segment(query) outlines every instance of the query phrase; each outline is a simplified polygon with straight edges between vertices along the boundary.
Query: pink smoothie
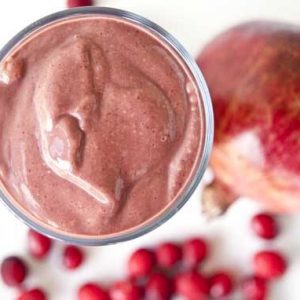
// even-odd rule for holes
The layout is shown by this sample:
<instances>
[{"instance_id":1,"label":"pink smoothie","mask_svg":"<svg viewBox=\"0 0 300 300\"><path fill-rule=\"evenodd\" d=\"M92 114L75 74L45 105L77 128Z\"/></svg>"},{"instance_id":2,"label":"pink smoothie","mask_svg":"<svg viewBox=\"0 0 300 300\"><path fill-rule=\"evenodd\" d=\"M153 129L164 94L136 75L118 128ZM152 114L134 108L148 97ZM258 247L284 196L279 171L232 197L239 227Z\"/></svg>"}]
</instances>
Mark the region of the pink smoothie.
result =
<instances>
[{"instance_id":1,"label":"pink smoothie","mask_svg":"<svg viewBox=\"0 0 300 300\"><path fill-rule=\"evenodd\" d=\"M197 88L189 71L175 52L166 44L149 32L130 22L111 17L87 16L67 19L49 25L36 32L15 47L0 64L0 176L2 189L10 200L31 218L57 231L78 235L101 235L121 232L133 228L158 215L177 198L188 183L200 154L203 135L200 100Z\"/></svg>"}]
</instances>

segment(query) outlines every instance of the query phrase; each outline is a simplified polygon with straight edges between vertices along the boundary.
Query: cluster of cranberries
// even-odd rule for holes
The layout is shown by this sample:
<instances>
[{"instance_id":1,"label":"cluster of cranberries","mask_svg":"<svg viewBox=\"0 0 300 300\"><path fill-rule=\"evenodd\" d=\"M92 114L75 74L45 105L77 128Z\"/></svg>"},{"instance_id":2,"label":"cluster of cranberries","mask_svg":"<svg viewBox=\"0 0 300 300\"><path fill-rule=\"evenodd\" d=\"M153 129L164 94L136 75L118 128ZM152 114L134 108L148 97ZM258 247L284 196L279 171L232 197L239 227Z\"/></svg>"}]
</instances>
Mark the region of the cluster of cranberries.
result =
<instances>
[{"instance_id":1,"label":"cluster of cranberries","mask_svg":"<svg viewBox=\"0 0 300 300\"><path fill-rule=\"evenodd\" d=\"M22 258L15 256L10 256L3 260L1 266L1 276L3 281L7 286L16 288L19 292L18 300L47 300L47 293L38 287L28 289L24 284L30 269ZM28 252L34 259L42 261L48 256L53 245L53 241L47 237L33 230L29 230L27 242ZM71 245L66 245L63 250L62 255L62 263L65 268L71 270L78 268L84 260L84 253L82 249Z\"/></svg>"},{"instance_id":2,"label":"cluster of cranberries","mask_svg":"<svg viewBox=\"0 0 300 300\"><path fill-rule=\"evenodd\" d=\"M136 250L128 260L128 279L114 283L108 290L96 282L87 282L78 289L78 300L170 300L174 294L179 295L188 300L221 299L230 295L239 284L244 300L264 300L267 293L268 282L283 275L286 269L286 260L278 251L261 251L256 253L253 258L253 275L248 277L237 283L229 272L222 270L208 276L201 272L201 267L209 254L209 247L207 241L202 238L194 238L186 241L181 245L170 242L163 243L154 249L148 249L144 248ZM20 257L12 256L3 260L1 267L1 274L3 282L10 287L15 287L19 289L18 300L47 300L46 292L39 288L27 289L23 285L28 273L28 269L24 261ZM278 233L278 226L276 221L272 216L265 214L258 214L252 218L251 227L255 234L264 239L274 239ZM51 250L53 242L48 238L30 229L28 236L28 250L32 257L39 260L45 259ZM84 260L84 252L76 246L65 246L62 255L62 260L64 267L71 270L78 268Z\"/></svg>"}]
</instances>

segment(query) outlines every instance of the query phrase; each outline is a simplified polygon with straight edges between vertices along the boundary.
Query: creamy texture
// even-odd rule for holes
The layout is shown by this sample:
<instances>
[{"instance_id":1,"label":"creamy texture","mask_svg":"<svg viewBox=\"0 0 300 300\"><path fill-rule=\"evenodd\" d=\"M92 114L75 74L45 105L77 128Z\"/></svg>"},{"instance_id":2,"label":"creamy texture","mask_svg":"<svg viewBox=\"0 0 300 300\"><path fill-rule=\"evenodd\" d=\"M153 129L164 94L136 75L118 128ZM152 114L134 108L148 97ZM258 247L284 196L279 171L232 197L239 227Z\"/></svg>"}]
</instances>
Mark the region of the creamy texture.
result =
<instances>
[{"instance_id":1,"label":"creamy texture","mask_svg":"<svg viewBox=\"0 0 300 300\"><path fill-rule=\"evenodd\" d=\"M40 29L16 47L0 65L0 173L2 185L8 197L31 217L58 231L84 235L98 235L120 232L138 225L157 215L176 199L194 172L193 167L200 155L202 134L200 102L198 92L189 72L172 50L150 33L131 23L114 18L89 16L61 21Z\"/></svg>"}]
</instances>

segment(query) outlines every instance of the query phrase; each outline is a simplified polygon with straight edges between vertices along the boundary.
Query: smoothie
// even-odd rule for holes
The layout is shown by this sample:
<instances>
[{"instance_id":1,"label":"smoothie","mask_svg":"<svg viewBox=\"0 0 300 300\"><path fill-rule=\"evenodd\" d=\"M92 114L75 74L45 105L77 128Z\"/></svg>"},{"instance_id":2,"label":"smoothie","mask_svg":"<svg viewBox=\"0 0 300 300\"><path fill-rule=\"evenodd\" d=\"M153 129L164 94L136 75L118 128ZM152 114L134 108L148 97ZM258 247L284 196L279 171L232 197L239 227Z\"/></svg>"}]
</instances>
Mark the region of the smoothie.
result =
<instances>
[{"instance_id":1,"label":"smoothie","mask_svg":"<svg viewBox=\"0 0 300 300\"><path fill-rule=\"evenodd\" d=\"M196 164L200 156L203 142L203 113L198 89L189 70L171 47L152 33L132 22L114 17L90 15L71 18L52 23L36 31L12 49L0 63L0 174L1 188L5 195L27 215L55 231L79 235L97 236L116 233L136 227L157 216L178 198L194 173Z\"/></svg>"}]
</instances>

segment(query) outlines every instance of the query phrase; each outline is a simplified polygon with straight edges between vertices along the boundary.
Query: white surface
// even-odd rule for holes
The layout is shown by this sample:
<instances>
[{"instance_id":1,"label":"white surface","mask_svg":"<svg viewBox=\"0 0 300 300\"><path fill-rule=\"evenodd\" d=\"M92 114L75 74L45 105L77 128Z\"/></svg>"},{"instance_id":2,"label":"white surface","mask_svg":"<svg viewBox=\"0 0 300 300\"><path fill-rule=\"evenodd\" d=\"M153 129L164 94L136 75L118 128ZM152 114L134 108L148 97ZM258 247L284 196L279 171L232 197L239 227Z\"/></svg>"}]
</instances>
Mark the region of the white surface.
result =
<instances>
[{"instance_id":1,"label":"white surface","mask_svg":"<svg viewBox=\"0 0 300 300\"><path fill-rule=\"evenodd\" d=\"M300 242L299 238L300 216L282 218L282 233L277 241L267 245L252 236L248 229L248 222L251 215L259 208L251 202L244 200L233 206L226 216L210 223L206 223L200 216L199 191L197 191L187 205L171 220L152 233L133 241L117 245L89 250L87 264L77 272L71 273L62 272L58 258L61 245L57 246L50 260L45 264L31 263L33 272L31 283L45 286L50 293L51 299L60 300L75 299L75 290L79 283L91 279L107 283L120 278L125 274L125 268L126 258L131 250L141 245L154 245L159 242L167 239L180 241L194 235L203 235L208 237L212 245L212 256L203 269L207 272L222 267L231 268L239 274L245 274L251 271L249 262L252 254L256 248L276 246L289 256L290 266L288 274L281 280L273 284L270 300L300 300ZM300 4L298 0L275 0L271 1L255 0L206 0L111 0L101 2L102 5L118 7L136 12L149 18L163 26L179 39L192 54L196 55L203 44L215 34L230 25L246 19L263 18L294 21L299 24L300 20ZM0 48L10 38L25 26L37 19L45 15L64 8L64 0L30 0L22 1L2 0L0 8ZM14 218L4 207L0 206L0 234L1 238L0 259L9 254L25 254L25 239L26 227ZM15 294L0 283L0 300L6 300L14 299ZM237 294L235 299L242 299Z\"/></svg>"}]
</instances>

